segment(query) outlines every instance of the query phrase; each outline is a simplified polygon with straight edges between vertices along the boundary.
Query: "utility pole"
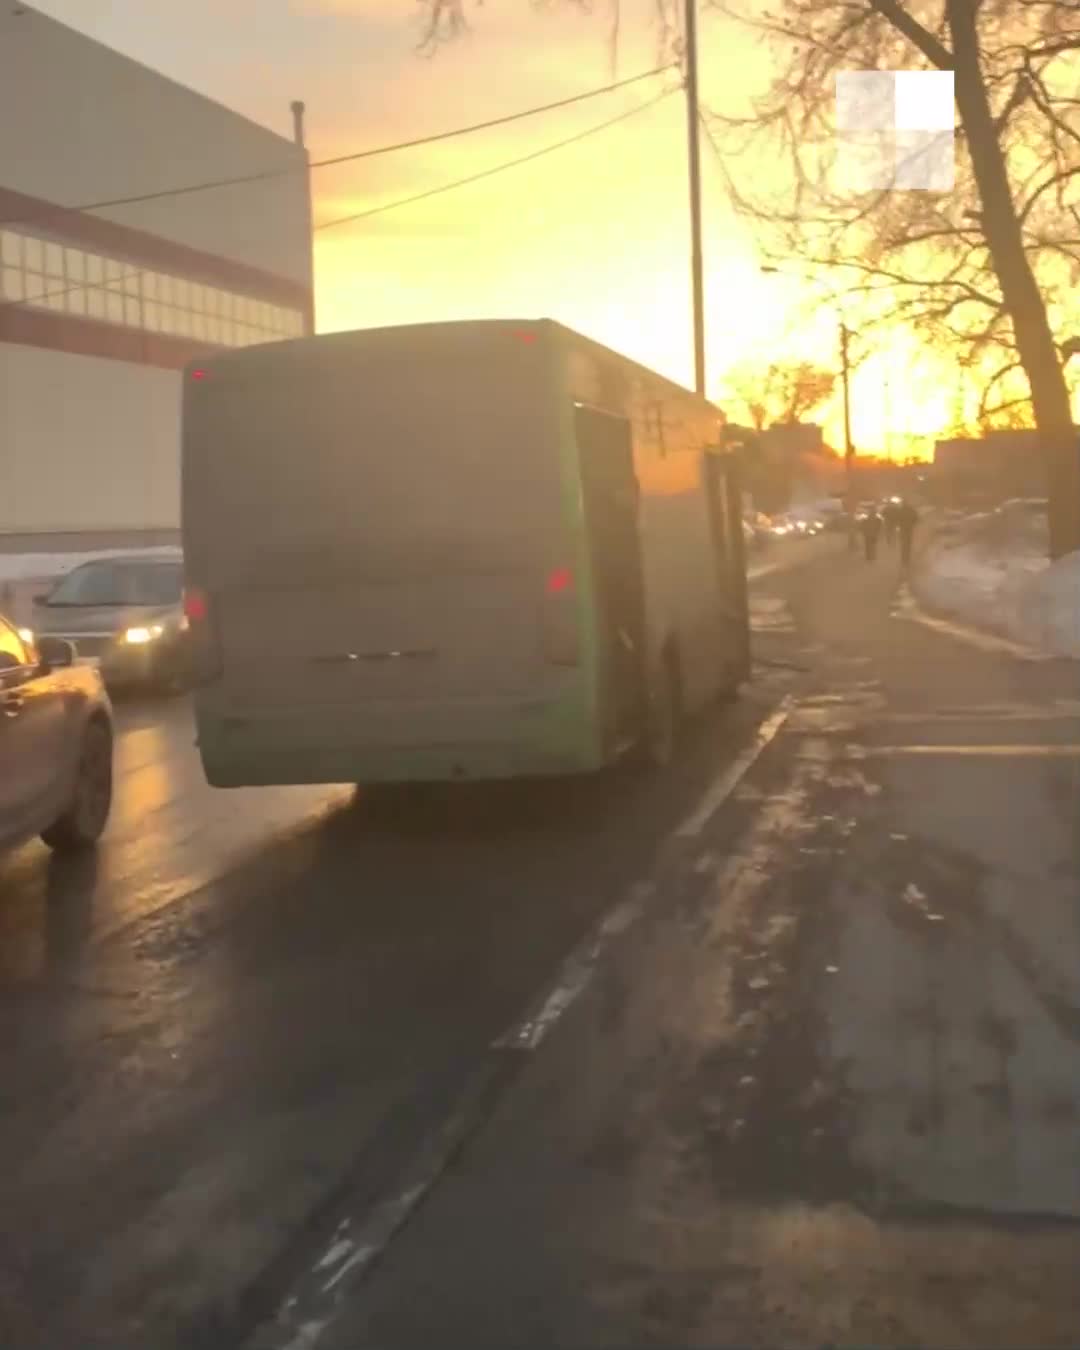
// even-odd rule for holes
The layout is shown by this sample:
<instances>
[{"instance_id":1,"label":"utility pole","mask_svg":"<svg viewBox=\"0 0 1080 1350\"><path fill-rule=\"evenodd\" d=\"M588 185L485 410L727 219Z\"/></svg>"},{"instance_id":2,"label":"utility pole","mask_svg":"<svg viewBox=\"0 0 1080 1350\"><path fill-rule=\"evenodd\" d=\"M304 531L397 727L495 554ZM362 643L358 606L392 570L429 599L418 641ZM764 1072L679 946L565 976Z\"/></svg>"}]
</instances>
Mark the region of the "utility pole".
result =
<instances>
[{"instance_id":1,"label":"utility pole","mask_svg":"<svg viewBox=\"0 0 1080 1350\"><path fill-rule=\"evenodd\" d=\"M845 501L849 522L849 547L854 549L856 542L854 524L855 501L854 496L854 450L851 431L850 400L850 366L848 349L849 330L843 316L843 312L838 305L836 311L839 324L840 352L843 396L845 475ZM783 275L783 269L775 265L762 265L759 269L762 274ZM813 276L808 279L812 281L816 280Z\"/></svg>"},{"instance_id":2,"label":"utility pole","mask_svg":"<svg viewBox=\"0 0 1080 1350\"><path fill-rule=\"evenodd\" d=\"M695 389L699 395L705 395L705 347L700 155L697 31L697 0L685 0L685 48L688 133L688 159L691 229L691 264Z\"/></svg>"},{"instance_id":3,"label":"utility pole","mask_svg":"<svg viewBox=\"0 0 1080 1350\"><path fill-rule=\"evenodd\" d=\"M883 430L882 435L884 456L890 467L893 463L891 426L892 416L891 393L891 384L888 366L886 365L883 375Z\"/></svg>"},{"instance_id":4,"label":"utility pole","mask_svg":"<svg viewBox=\"0 0 1080 1350\"><path fill-rule=\"evenodd\" d=\"M845 454L845 492L849 526L849 549L854 549L856 545L854 518L856 504L854 494L854 448L852 443L850 409L850 369L848 347L849 331L842 317L840 323L840 344L843 396Z\"/></svg>"}]
</instances>

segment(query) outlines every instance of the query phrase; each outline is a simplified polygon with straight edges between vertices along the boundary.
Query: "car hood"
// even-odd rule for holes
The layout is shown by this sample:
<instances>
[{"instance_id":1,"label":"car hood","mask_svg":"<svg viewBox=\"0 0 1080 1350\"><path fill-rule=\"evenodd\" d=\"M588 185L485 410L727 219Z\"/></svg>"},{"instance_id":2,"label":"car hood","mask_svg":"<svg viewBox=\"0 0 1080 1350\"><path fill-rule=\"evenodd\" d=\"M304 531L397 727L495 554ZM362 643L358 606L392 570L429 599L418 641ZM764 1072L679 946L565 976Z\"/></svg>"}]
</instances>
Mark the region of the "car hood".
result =
<instances>
[{"instance_id":1,"label":"car hood","mask_svg":"<svg viewBox=\"0 0 1080 1350\"><path fill-rule=\"evenodd\" d=\"M164 622L180 618L180 605L154 606L107 606L97 607L36 605L34 611L33 631L41 635L54 634L71 635L121 632L130 627Z\"/></svg>"}]
</instances>

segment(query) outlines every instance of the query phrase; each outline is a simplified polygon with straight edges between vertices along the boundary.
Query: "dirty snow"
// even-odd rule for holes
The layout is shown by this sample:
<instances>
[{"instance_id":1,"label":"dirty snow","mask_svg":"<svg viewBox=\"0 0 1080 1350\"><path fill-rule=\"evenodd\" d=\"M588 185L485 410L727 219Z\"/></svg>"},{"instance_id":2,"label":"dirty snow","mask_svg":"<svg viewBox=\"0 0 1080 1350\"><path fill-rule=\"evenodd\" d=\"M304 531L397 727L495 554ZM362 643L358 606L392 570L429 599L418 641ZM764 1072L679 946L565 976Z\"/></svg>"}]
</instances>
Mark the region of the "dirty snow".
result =
<instances>
[{"instance_id":1,"label":"dirty snow","mask_svg":"<svg viewBox=\"0 0 1080 1350\"><path fill-rule=\"evenodd\" d=\"M1056 655L1080 657L1080 551L1051 564L1047 560L1045 521L1017 506L952 524L937 535L924 554L912 582L917 598L929 607Z\"/></svg>"}]
</instances>

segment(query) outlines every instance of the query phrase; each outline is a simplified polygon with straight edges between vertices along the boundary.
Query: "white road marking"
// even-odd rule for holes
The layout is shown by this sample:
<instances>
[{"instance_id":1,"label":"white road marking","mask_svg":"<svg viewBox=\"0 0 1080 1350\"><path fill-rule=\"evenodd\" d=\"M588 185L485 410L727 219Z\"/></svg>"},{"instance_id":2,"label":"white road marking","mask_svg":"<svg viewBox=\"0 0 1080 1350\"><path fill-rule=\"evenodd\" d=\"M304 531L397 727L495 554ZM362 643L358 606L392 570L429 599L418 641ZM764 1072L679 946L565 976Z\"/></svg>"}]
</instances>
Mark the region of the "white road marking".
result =
<instances>
[{"instance_id":1,"label":"white road marking","mask_svg":"<svg viewBox=\"0 0 1080 1350\"><path fill-rule=\"evenodd\" d=\"M345 1218L308 1272L306 1293L295 1293L283 1302L272 1325L260 1329L259 1346L283 1350L314 1350L339 1309L347 1285L353 1284L381 1255L439 1179L477 1119L478 1103L507 1060L492 1055L446 1120L428 1138L408 1171L408 1183L355 1224ZM560 1019L587 988L610 944L639 920L656 888L654 882L636 882L561 965L554 982L536 1003L534 1010L491 1044L492 1051L534 1052ZM674 832L674 838L698 835L789 717L793 704L788 696L758 729L755 739L707 793L695 814Z\"/></svg>"},{"instance_id":2,"label":"white road marking","mask_svg":"<svg viewBox=\"0 0 1080 1350\"><path fill-rule=\"evenodd\" d=\"M730 796L742 779L790 716L794 706L792 696L786 696L774 712L759 728L754 740L709 788L696 808L675 831L676 837L684 839L698 836L716 812Z\"/></svg>"},{"instance_id":3,"label":"white road marking","mask_svg":"<svg viewBox=\"0 0 1080 1350\"><path fill-rule=\"evenodd\" d=\"M351 1241L346 1239L335 1240L317 1263L314 1269L319 1270L338 1263L351 1253L355 1244Z\"/></svg>"},{"instance_id":4,"label":"white road marking","mask_svg":"<svg viewBox=\"0 0 1080 1350\"><path fill-rule=\"evenodd\" d=\"M922 609L908 585L904 583L898 593L896 607L893 611L893 617L912 622L957 639L987 652L1009 655L1021 660L1032 662L1043 662L1057 659L1052 654L1039 651L1007 638L948 619L931 615Z\"/></svg>"},{"instance_id":5,"label":"white road marking","mask_svg":"<svg viewBox=\"0 0 1080 1350\"><path fill-rule=\"evenodd\" d=\"M922 744L862 747L858 757L926 756L1009 757L1026 757L1071 758L1080 757L1080 743L1056 744Z\"/></svg>"},{"instance_id":6,"label":"white road marking","mask_svg":"<svg viewBox=\"0 0 1080 1350\"><path fill-rule=\"evenodd\" d=\"M492 1043L492 1049L532 1052L537 1048L561 1017L587 988L607 947L614 938L628 929L640 916L653 889L652 883L637 883L623 900L610 911L584 942L578 946L562 964L555 981L546 994L538 1001L534 1012L512 1026Z\"/></svg>"},{"instance_id":7,"label":"white road marking","mask_svg":"<svg viewBox=\"0 0 1080 1350\"><path fill-rule=\"evenodd\" d=\"M638 883L563 963L553 984L535 1007L535 1011L507 1030L492 1045L493 1049L532 1052L538 1047L561 1017L587 988L609 943L639 918L654 887L649 883ZM674 832L674 837L681 839L697 837L734 790L767 745L772 741L792 711L793 701L788 695L758 729L754 740L710 787L696 809Z\"/></svg>"},{"instance_id":8,"label":"white road marking","mask_svg":"<svg viewBox=\"0 0 1080 1350\"><path fill-rule=\"evenodd\" d=\"M283 1302L273 1322L259 1329L250 1344L262 1350L313 1350L336 1317L348 1287L377 1261L441 1177L450 1160L477 1121L477 1103L491 1080L496 1061L489 1060L462 1094L455 1109L427 1138L407 1171L407 1182L388 1198L372 1207L355 1227L356 1239L342 1239L340 1235L351 1223L343 1221L325 1253L311 1266L303 1290ZM331 1265L337 1266L327 1279L325 1272Z\"/></svg>"},{"instance_id":9,"label":"white road marking","mask_svg":"<svg viewBox=\"0 0 1080 1350\"><path fill-rule=\"evenodd\" d=\"M1075 720L1080 716L1080 705L1075 709L1060 707L1056 709L1017 707L1005 707L992 705L985 707L974 706L962 709L934 709L923 712L901 712L881 713L874 718L878 723L913 724L941 722L1055 722Z\"/></svg>"},{"instance_id":10,"label":"white road marking","mask_svg":"<svg viewBox=\"0 0 1080 1350\"><path fill-rule=\"evenodd\" d=\"M322 1321L311 1321L303 1324L297 1328L296 1335L285 1345L284 1350L313 1350L325 1329L329 1324L329 1319Z\"/></svg>"}]
</instances>

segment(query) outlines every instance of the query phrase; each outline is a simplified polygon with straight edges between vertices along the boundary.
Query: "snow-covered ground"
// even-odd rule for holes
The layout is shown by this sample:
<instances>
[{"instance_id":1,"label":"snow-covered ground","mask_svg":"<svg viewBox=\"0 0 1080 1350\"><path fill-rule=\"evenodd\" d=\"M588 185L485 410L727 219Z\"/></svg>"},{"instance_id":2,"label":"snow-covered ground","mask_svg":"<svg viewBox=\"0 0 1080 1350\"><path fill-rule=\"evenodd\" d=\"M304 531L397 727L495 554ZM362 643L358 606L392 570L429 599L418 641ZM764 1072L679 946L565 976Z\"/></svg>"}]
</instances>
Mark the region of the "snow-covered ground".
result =
<instances>
[{"instance_id":1,"label":"snow-covered ground","mask_svg":"<svg viewBox=\"0 0 1080 1350\"><path fill-rule=\"evenodd\" d=\"M1047 561L1045 517L1035 508L1017 501L991 513L946 523L923 552L912 580L912 588L923 605L1057 655L1080 658L1080 551L1052 564Z\"/></svg>"}]
</instances>

